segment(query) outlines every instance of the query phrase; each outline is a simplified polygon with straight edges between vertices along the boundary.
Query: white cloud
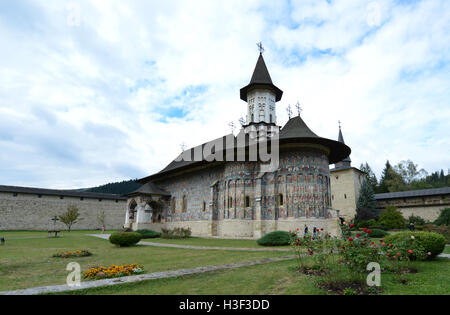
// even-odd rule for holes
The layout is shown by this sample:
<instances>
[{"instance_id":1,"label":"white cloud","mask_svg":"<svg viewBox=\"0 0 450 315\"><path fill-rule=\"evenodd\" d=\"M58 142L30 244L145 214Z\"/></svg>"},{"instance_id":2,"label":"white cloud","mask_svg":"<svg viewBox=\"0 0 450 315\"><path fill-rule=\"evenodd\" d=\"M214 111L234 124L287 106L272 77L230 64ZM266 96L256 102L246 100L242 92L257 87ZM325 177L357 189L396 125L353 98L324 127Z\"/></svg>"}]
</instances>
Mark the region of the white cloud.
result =
<instances>
[{"instance_id":1,"label":"white cloud","mask_svg":"<svg viewBox=\"0 0 450 315\"><path fill-rule=\"evenodd\" d=\"M228 123L246 114L246 104L239 99L239 89L249 81L257 56L255 43L262 40L266 47L265 58L275 84L285 91L278 108L279 125L288 119L284 107L299 100L303 104L305 121L320 136L337 138L337 120L342 120L345 140L353 148L352 159L355 166L367 160L379 174L387 158L393 163L409 158L430 171L449 167L450 146L449 137L450 102L448 97L450 32L450 7L447 1L427 1L410 4L397 4L391 1L285 1L270 2L253 0L249 1L130 1L124 2L80 1L80 25L73 27L67 23L69 1L13 2L0 15L0 73L0 183L61 188L85 187L128 178L144 176L158 171L179 154L181 141L192 147L228 133ZM367 19L372 3L377 3L381 26L371 26ZM163 117L170 111L185 112L185 117Z\"/></svg>"}]
</instances>

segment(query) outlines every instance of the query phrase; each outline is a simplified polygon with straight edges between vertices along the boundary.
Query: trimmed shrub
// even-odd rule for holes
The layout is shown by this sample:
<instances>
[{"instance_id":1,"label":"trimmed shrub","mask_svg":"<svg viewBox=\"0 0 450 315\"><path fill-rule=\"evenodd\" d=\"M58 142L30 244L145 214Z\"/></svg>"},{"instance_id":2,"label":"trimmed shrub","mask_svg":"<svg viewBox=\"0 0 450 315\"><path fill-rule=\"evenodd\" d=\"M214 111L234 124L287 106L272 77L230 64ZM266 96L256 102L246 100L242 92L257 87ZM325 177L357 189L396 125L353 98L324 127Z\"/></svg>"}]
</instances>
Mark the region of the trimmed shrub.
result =
<instances>
[{"instance_id":1,"label":"trimmed shrub","mask_svg":"<svg viewBox=\"0 0 450 315\"><path fill-rule=\"evenodd\" d=\"M450 228L449 230L448 226L439 226L431 224L427 224L422 227L422 230L425 231L438 233L442 235L446 238L448 244L450 244Z\"/></svg>"},{"instance_id":2,"label":"trimmed shrub","mask_svg":"<svg viewBox=\"0 0 450 315\"><path fill-rule=\"evenodd\" d=\"M408 219L407 222L407 228L412 223L416 226L414 227L425 225L426 223L425 219L421 218L423 217L411 215Z\"/></svg>"},{"instance_id":3,"label":"trimmed shrub","mask_svg":"<svg viewBox=\"0 0 450 315\"><path fill-rule=\"evenodd\" d=\"M444 249L446 244L446 240L444 236L433 232L415 231L413 232L409 231L407 232L401 232L387 236L383 241L387 244L391 243L395 245L396 244L409 240L414 236L414 242L416 242L425 249L425 252L430 252L429 258L433 258L442 253Z\"/></svg>"},{"instance_id":4,"label":"trimmed shrub","mask_svg":"<svg viewBox=\"0 0 450 315\"><path fill-rule=\"evenodd\" d=\"M450 225L450 208L444 208L446 209L442 209L439 216L434 223L434 224L439 225L446 225L446 226Z\"/></svg>"},{"instance_id":5,"label":"trimmed shrub","mask_svg":"<svg viewBox=\"0 0 450 315\"><path fill-rule=\"evenodd\" d=\"M144 229L140 229L142 230L138 230L135 232L141 234L142 238L142 239L159 238L161 235L161 233L153 231L154 230Z\"/></svg>"},{"instance_id":6,"label":"trimmed shrub","mask_svg":"<svg viewBox=\"0 0 450 315\"><path fill-rule=\"evenodd\" d=\"M291 241L291 235L289 232L283 231L276 231L268 233L259 239L257 241L258 244L264 246L282 246L289 245Z\"/></svg>"},{"instance_id":7,"label":"trimmed shrub","mask_svg":"<svg viewBox=\"0 0 450 315\"><path fill-rule=\"evenodd\" d=\"M396 207L392 206L387 206L385 210L382 211L379 220L379 224L382 226L386 229L401 229L405 227L406 223L406 221L402 214Z\"/></svg>"},{"instance_id":8,"label":"trimmed shrub","mask_svg":"<svg viewBox=\"0 0 450 315\"><path fill-rule=\"evenodd\" d=\"M117 232L112 234L109 238L110 242L120 247L126 247L136 245L142 238L141 234L134 232Z\"/></svg>"},{"instance_id":9,"label":"trimmed shrub","mask_svg":"<svg viewBox=\"0 0 450 315\"><path fill-rule=\"evenodd\" d=\"M381 229L371 229L371 232L370 237L376 238L380 238L385 236L389 233Z\"/></svg>"},{"instance_id":10,"label":"trimmed shrub","mask_svg":"<svg viewBox=\"0 0 450 315\"><path fill-rule=\"evenodd\" d=\"M192 233L190 229L191 228L181 228L167 229L163 228L162 227L161 238L170 239L177 239L188 238L190 237Z\"/></svg>"},{"instance_id":11,"label":"trimmed shrub","mask_svg":"<svg viewBox=\"0 0 450 315\"><path fill-rule=\"evenodd\" d=\"M358 221L356 225L357 225L358 228L371 228L377 224L376 220L374 219L370 219L368 220L364 220Z\"/></svg>"}]
</instances>

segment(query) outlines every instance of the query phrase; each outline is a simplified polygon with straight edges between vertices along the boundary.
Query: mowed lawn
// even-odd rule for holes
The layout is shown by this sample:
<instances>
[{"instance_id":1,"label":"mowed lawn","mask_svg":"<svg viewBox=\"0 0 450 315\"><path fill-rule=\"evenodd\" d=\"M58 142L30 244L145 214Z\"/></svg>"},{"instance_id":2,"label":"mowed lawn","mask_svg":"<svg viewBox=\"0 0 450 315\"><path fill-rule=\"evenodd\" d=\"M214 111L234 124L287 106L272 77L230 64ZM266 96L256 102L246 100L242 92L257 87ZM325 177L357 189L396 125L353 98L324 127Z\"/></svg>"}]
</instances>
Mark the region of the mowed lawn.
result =
<instances>
[{"instance_id":1,"label":"mowed lawn","mask_svg":"<svg viewBox=\"0 0 450 315\"><path fill-rule=\"evenodd\" d=\"M151 280L128 284L75 291L64 293L74 295L93 295L150 294L172 295L177 294L206 295L212 294L227 295L239 295L243 294L256 295L274 295L287 294L297 295L301 294L308 295L328 294L316 285L318 277L295 273L296 264L295 260L285 261L239 268L231 270L222 270L203 274L191 275L174 278ZM408 284L401 284L400 278L389 273L382 273L381 282L383 290L381 294L392 295L398 294L407 295L421 294L419 295L435 294L446 295L450 294L450 261L445 258L439 258L431 262L421 262L413 264L418 268L419 272L415 274L402 275L401 279L407 280Z\"/></svg>"},{"instance_id":2,"label":"mowed lawn","mask_svg":"<svg viewBox=\"0 0 450 315\"><path fill-rule=\"evenodd\" d=\"M185 239L164 239L160 238L146 239L142 241L167 244L188 245L200 246L213 247L222 247L245 248L251 248L270 249L270 247L261 246L255 240L245 239L226 239L208 238L193 237ZM274 248L290 250L290 246L278 246Z\"/></svg>"},{"instance_id":3,"label":"mowed lawn","mask_svg":"<svg viewBox=\"0 0 450 315\"><path fill-rule=\"evenodd\" d=\"M69 262L76 262L80 263L82 271L94 266L104 265L139 264L143 265L147 273L205 266L218 265L242 261L250 261L268 257L285 256L287 252L263 252L208 250L200 250L138 246L123 248L116 247L105 240L85 235L99 233L98 231L74 231L70 232L63 232L60 238L48 238L47 232L0 232L0 237L5 237L7 243L0 247L0 291L12 290L40 286L59 284L64 284L70 271L66 271L66 267ZM71 251L85 249L92 252L94 256L64 259L51 257L58 251ZM215 246L221 246L219 241ZM240 243L238 247L242 247Z\"/></svg>"}]
</instances>

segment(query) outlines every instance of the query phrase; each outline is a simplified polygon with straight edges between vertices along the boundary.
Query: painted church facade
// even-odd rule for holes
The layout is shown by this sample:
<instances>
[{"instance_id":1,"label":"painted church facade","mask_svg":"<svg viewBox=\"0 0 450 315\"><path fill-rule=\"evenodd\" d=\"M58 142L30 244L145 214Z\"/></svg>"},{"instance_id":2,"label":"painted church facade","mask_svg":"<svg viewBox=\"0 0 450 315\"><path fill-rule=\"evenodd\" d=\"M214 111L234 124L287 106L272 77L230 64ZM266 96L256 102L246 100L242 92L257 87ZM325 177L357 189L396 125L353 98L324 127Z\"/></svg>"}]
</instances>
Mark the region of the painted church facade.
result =
<instances>
[{"instance_id":1,"label":"painted church facade","mask_svg":"<svg viewBox=\"0 0 450 315\"><path fill-rule=\"evenodd\" d=\"M228 159L211 161L206 159L187 161L176 159L160 172L138 180L144 185L128 196L125 220L125 226L135 230L146 228L159 231L161 228L190 227L194 235L239 238L258 238L269 232L277 230L303 229L304 226L322 228L334 235L338 233L338 212L332 209L331 184L329 165L343 160L350 155L350 148L341 142L320 137L311 131L299 115L292 118L282 127L276 125L276 103L281 100L283 92L273 84L262 54L260 54L250 83L240 90L240 98L247 103L247 118L238 136L228 135L222 139L233 137L233 150L240 149L237 140L241 135L244 140L245 160ZM268 170L264 161L249 159L252 143L257 143L258 148L264 143L269 143L270 150L277 150L279 156L276 167ZM183 152L183 156L195 156L195 147Z\"/></svg>"}]
</instances>

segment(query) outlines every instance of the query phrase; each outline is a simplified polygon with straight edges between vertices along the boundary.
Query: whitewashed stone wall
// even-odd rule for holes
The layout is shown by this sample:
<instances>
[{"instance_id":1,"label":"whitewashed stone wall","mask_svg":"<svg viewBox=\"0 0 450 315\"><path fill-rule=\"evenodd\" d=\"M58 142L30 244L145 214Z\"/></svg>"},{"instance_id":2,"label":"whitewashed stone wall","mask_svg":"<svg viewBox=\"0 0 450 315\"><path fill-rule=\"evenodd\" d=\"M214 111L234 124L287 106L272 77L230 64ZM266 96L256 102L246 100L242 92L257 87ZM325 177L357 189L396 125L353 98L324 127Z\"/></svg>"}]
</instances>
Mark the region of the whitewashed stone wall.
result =
<instances>
[{"instance_id":1,"label":"whitewashed stone wall","mask_svg":"<svg viewBox=\"0 0 450 315\"><path fill-rule=\"evenodd\" d=\"M69 205L75 205L79 210L80 218L79 222L73 225L72 229L77 230L91 230L100 228L97 218L98 214L103 210L107 216L106 225L106 229L119 229L123 227L126 209L126 200L120 200L98 199L93 199L84 197L82 201L79 197L64 197L43 195L40 197L34 194L23 194L19 193L16 197L13 193L9 193L0 192L0 230L44 230L53 229L53 224L52 217L61 215L66 212ZM55 228L63 230L67 228L65 225L58 221Z\"/></svg>"}]
</instances>

